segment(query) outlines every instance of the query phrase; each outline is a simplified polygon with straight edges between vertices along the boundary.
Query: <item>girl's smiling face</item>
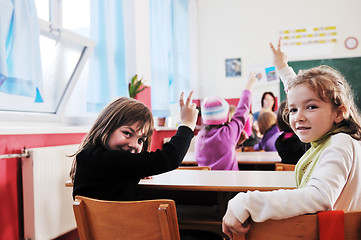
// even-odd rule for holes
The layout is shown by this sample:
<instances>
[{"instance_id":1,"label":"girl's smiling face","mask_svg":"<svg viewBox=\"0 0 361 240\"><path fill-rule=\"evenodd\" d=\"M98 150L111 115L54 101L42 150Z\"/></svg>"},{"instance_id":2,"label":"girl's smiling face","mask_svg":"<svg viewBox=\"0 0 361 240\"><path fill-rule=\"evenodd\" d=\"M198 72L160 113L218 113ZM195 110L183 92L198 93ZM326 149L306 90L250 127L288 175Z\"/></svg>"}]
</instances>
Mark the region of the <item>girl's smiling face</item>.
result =
<instances>
[{"instance_id":1,"label":"girl's smiling face","mask_svg":"<svg viewBox=\"0 0 361 240\"><path fill-rule=\"evenodd\" d=\"M306 143L318 140L319 139L328 132L334 128L334 123L337 123L341 121L339 114L340 111L334 109L333 105L329 102L326 102L321 99L315 91L305 84L301 84L289 89L287 96L289 113L289 120L291 127L300 139L301 141Z\"/></svg>"},{"instance_id":2,"label":"girl's smiling face","mask_svg":"<svg viewBox=\"0 0 361 240\"><path fill-rule=\"evenodd\" d=\"M124 125L116 129L110 136L107 143L108 147L113 150L123 150L128 151L132 153L140 153L142 150L144 142L147 138L144 133L143 129L139 129L139 123L137 122L133 124L128 126L129 125Z\"/></svg>"}]
</instances>

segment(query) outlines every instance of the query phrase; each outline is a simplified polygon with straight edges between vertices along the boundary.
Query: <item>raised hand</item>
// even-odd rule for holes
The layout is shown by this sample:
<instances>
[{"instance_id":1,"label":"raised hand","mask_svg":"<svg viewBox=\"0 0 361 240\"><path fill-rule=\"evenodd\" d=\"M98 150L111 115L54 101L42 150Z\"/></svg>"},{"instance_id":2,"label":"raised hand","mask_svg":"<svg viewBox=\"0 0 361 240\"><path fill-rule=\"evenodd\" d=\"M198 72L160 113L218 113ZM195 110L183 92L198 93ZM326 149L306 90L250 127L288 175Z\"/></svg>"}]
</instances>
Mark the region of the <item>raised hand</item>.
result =
<instances>
[{"instance_id":1,"label":"raised hand","mask_svg":"<svg viewBox=\"0 0 361 240\"><path fill-rule=\"evenodd\" d=\"M181 93L180 100L179 99L180 105L180 111L181 125L183 125L187 126L193 130L194 130L196 123L198 115L198 109L196 109L196 104L194 103L192 103L192 98L193 92L192 90L187 98L185 104L183 99L184 95L184 92Z\"/></svg>"},{"instance_id":2,"label":"raised hand","mask_svg":"<svg viewBox=\"0 0 361 240\"><path fill-rule=\"evenodd\" d=\"M288 67L288 59L287 55L283 52L282 53L281 46L281 40L279 39L277 47L277 49L274 47L272 43L270 43L270 47L272 51L273 55L273 63L278 71L286 67Z\"/></svg>"},{"instance_id":3,"label":"raised hand","mask_svg":"<svg viewBox=\"0 0 361 240\"><path fill-rule=\"evenodd\" d=\"M255 77L257 74L257 72L250 72L249 75L248 81L246 87L247 90L251 91L254 85L257 81L257 78Z\"/></svg>"},{"instance_id":4,"label":"raised hand","mask_svg":"<svg viewBox=\"0 0 361 240\"><path fill-rule=\"evenodd\" d=\"M249 138L246 132L246 131L243 130L241 133L240 137L237 143L237 146L241 145Z\"/></svg>"}]
</instances>

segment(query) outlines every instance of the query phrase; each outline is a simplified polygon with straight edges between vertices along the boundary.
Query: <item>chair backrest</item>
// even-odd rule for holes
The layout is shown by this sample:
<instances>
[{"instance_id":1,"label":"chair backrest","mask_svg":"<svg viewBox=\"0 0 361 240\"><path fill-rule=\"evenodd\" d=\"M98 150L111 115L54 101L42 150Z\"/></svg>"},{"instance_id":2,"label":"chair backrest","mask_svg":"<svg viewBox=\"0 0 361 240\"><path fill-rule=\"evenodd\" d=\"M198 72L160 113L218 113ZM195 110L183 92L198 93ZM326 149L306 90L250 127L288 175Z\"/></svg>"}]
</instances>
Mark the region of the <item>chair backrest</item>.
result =
<instances>
[{"instance_id":1,"label":"chair backrest","mask_svg":"<svg viewBox=\"0 0 361 240\"><path fill-rule=\"evenodd\" d=\"M296 166L292 164L276 163L275 166L275 170L278 171L294 171L295 167Z\"/></svg>"},{"instance_id":2,"label":"chair backrest","mask_svg":"<svg viewBox=\"0 0 361 240\"><path fill-rule=\"evenodd\" d=\"M264 222L258 223L253 223L249 231L246 235L234 235L233 238L235 240L254 240L258 239L279 240L294 240L298 239L317 240L319 239L318 224L318 218L317 214L311 214L309 215L304 215L286 219L280 220L268 220ZM361 212L345 212L344 219L344 232L346 240L357 240L361 239Z\"/></svg>"},{"instance_id":3,"label":"chair backrest","mask_svg":"<svg viewBox=\"0 0 361 240\"><path fill-rule=\"evenodd\" d=\"M254 152L255 151L253 147L245 147L241 148L243 152Z\"/></svg>"},{"instance_id":4,"label":"chair backrest","mask_svg":"<svg viewBox=\"0 0 361 240\"><path fill-rule=\"evenodd\" d=\"M178 170L210 170L212 169L208 166L181 166L176 169Z\"/></svg>"},{"instance_id":5,"label":"chair backrest","mask_svg":"<svg viewBox=\"0 0 361 240\"><path fill-rule=\"evenodd\" d=\"M158 240L180 240L177 215L174 201L165 199L138 201L104 201L80 196L76 196L73 206L76 221L80 240L124 239L131 240L141 239Z\"/></svg>"}]
</instances>

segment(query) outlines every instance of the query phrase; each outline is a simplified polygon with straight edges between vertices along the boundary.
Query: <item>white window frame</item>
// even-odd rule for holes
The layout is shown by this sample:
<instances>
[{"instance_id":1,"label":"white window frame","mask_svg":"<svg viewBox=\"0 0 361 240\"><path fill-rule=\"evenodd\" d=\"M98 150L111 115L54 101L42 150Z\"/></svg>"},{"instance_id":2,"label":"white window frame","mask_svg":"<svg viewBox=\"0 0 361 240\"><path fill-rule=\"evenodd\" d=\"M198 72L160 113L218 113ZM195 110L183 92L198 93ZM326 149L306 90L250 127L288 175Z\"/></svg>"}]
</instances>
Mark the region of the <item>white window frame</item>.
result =
<instances>
[{"instance_id":1,"label":"white window frame","mask_svg":"<svg viewBox=\"0 0 361 240\"><path fill-rule=\"evenodd\" d=\"M95 42L90 39L57 26L50 22L39 19L40 34L46 35L46 36L55 40L60 41L64 40L71 41L80 45L83 45L83 52L80 58L76 67L75 67L72 75L68 82L67 86L56 110L54 113L50 113L24 112L16 111L12 112L8 111L0 111L0 120L5 121L60 121L64 113L66 105L75 86L84 67L86 62L89 58L94 49Z\"/></svg>"}]
</instances>

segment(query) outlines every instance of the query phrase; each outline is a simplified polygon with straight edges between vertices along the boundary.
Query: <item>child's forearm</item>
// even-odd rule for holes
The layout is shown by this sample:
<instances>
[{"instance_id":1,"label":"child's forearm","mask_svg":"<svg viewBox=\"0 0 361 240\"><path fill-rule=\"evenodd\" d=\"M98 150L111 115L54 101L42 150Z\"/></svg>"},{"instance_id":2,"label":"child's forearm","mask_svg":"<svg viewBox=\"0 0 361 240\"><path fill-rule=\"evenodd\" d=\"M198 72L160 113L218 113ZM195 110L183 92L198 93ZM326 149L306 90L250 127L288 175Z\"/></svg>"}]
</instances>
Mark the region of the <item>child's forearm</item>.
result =
<instances>
[{"instance_id":1,"label":"child's forearm","mask_svg":"<svg viewBox=\"0 0 361 240\"><path fill-rule=\"evenodd\" d=\"M294 68L290 67L287 65L288 66L283 68L278 72L281 79L285 87L285 92L287 93L289 81L295 78L296 78L296 74L293 69Z\"/></svg>"}]
</instances>

